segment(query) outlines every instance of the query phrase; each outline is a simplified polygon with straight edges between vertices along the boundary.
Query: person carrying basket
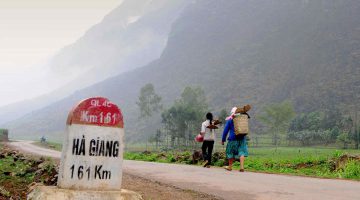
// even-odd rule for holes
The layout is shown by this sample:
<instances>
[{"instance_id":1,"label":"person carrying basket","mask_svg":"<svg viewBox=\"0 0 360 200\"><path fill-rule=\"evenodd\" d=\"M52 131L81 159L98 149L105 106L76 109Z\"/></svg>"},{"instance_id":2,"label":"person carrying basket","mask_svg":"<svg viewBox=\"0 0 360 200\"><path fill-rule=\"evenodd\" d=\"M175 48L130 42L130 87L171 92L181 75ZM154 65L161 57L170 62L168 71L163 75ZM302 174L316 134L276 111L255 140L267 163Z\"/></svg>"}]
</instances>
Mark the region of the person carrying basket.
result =
<instances>
[{"instance_id":1,"label":"person carrying basket","mask_svg":"<svg viewBox=\"0 0 360 200\"><path fill-rule=\"evenodd\" d=\"M226 156L230 164L224 168L231 172L233 163L236 159L240 159L240 172L244 172L244 167L245 157L248 157L248 150L246 138L246 134L248 134L248 123L247 119L251 117L246 113L251 108L249 104L243 108L233 107L230 112L230 116L226 118L226 121L222 136L222 140L221 144L224 145L227 137L228 142L226 146Z\"/></svg>"}]
</instances>

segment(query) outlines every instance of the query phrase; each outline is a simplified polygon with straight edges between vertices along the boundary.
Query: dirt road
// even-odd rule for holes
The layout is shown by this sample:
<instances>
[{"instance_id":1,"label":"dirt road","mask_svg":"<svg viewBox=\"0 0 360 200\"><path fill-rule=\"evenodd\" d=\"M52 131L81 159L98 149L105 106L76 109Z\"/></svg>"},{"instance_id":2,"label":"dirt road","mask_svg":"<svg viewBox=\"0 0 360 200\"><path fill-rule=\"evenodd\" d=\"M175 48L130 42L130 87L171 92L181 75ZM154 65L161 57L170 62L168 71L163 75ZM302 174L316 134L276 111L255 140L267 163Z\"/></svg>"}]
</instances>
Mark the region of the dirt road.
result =
<instances>
[{"instance_id":1,"label":"dirt road","mask_svg":"<svg viewBox=\"0 0 360 200\"><path fill-rule=\"evenodd\" d=\"M47 149L37 146L33 144L33 141L15 141L17 142L13 142L7 143L11 146L15 147L15 148L27 153L44 156L46 157L59 158L61 157L61 152L49 149Z\"/></svg>"},{"instance_id":2,"label":"dirt road","mask_svg":"<svg viewBox=\"0 0 360 200\"><path fill-rule=\"evenodd\" d=\"M193 190L213 195L224 199L249 200L326 200L360 200L360 182L352 181L324 179L279 175L256 173L247 172L241 173L236 171L228 172L218 168L212 168L208 169L195 166L144 162L136 161L124 161L124 171L125 173L141 177L150 180L172 185L180 188ZM33 145L29 142L20 141L12 143L13 146L25 151L46 156L59 157L61 153L54 151L40 148Z\"/></svg>"}]
</instances>

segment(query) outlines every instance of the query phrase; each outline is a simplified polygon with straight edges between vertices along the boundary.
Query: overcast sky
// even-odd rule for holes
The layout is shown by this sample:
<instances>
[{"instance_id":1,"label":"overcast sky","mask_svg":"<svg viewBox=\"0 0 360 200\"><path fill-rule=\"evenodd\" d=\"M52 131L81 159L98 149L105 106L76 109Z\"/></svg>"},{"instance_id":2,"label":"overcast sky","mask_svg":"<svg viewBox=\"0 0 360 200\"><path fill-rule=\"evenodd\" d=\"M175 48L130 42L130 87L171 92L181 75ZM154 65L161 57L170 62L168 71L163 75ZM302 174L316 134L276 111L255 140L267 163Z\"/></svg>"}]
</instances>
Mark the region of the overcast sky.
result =
<instances>
[{"instance_id":1,"label":"overcast sky","mask_svg":"<svg viewBox=\"0 0 360 200\"><path fill-rule=\"evenodd\" d=\"M121 4L122 0L0 0L0 102L0 106L19 101L32 98L52 90L43 83L46 76L46 70L42 66L50 57L63 47L74 42L80 37L92 26L100 22L106 14L116 7Z\"/></svg>"}]
</instances>

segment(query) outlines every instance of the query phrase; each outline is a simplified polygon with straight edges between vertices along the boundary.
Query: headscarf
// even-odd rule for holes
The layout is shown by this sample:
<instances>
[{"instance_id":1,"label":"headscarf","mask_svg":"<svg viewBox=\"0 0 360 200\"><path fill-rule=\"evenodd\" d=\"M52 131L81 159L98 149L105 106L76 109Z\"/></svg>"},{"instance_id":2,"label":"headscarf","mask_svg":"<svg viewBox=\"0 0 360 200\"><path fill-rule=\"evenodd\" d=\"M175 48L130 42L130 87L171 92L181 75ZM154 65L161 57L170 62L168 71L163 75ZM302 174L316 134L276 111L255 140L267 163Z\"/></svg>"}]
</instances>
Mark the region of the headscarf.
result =
<instances>
[{"instance_id":1,"label":"headscarf","mask_svg":"<svg viewBox=\"0 0 360 200\"><path fill-rule=\"evenodd\" d=\"M235 113L237 109L237 107L233 107L230 112L230 116L227 117L226 120L232 120L234 117Z\"/></svg>"}]
</instances>

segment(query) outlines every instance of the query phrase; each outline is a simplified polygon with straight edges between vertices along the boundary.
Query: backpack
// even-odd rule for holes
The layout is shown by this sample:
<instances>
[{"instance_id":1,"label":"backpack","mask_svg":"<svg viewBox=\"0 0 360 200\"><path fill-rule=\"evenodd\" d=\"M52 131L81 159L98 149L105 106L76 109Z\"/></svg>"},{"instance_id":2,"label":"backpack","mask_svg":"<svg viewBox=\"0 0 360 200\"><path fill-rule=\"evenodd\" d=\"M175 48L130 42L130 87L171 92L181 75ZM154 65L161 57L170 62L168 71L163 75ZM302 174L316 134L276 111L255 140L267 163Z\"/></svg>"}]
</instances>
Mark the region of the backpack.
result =
<instances>
[{"instance_id":1,"label":"backpack","mask_svg":"<svg viewBox=\"0 0 360 200\"><path fill-rule=\"evenodd\" d=\"M235 135L247 135L249 133L248 116L249 115L241 114L237 114L239 115L235 115L235 117L233 119Z\"/></svg>"}]
</instances>

